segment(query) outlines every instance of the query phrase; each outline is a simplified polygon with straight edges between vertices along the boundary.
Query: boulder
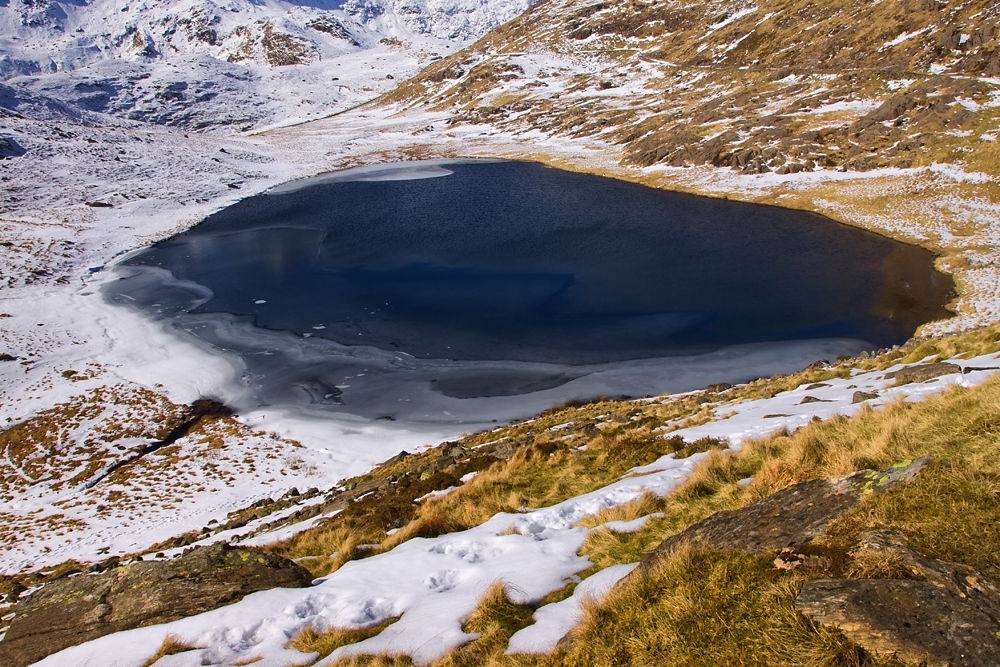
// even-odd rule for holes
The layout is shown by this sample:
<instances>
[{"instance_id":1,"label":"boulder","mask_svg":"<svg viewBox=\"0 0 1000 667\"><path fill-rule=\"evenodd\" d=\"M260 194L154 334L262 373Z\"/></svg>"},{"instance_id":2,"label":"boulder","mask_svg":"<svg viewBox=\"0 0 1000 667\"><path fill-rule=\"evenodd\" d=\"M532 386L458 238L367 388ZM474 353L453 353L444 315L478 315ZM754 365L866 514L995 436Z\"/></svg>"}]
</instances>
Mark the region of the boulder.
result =
<instances>
[{"instance_id":1,"label":"boulder","mask_svg":"<svg viewBox=\"0 0 1000 667\"><path fill-rule=\"evenodd\" d=\"M878 552L903 568L906 578L890 579L819 579L806 582L796 600L796 610L818 623L835 626L868 651L931 667L995 665L1000 664L1000 591L982 575L968 566L929 558L910 549L901 535L890 531L873 531L863 536L858 549Z\"/></svg>"},{"instance_id":2,"label":"boulder","mask_svg":"<svg viewBox=\"0 0 1000 667\"><path fill-rule=\"evenodd\" d=\"M53 581L17 603L13 620L0 646L0 665L7 667L24 667L60 650L115 632L167 622L208 611L237 601L253 592L280 587L305 587L311 584L312 577L308 571L289 560L271 554L219 544L191 549L176 560L139 562L113 568L99 574L84 574Z\"/></svg>"},{"instance_id":3,"label":"boulder","mask_svg":"<svg viewBox=\"0 0 1000 667\"><path fill-rule=\"evenodd\" d=\"M957 373L962 373L962 368L955 364L947 362L936 362L938 363L923 364L906 367L897 371L891 372L884 375L885 379L895 379L895 386L916 382L922 382L945 375Z\"/></svg>"},{"instance_id":4,"label":"boulder","mask_svg":"<svg viewBox=\"0 0 1000 667\"><path fill-rule=\"evenodd\" d=\"M859 504L864 496L885 490L899 483L912 479L929 461L928 456L912 461L904 461L882 472L862 471L844 477L810 480L795 484L741 509L720 511L666 539L644 558L639 567L648 567L684 542L715 550L732 550L753 553L776 552L808 541L824 533L831 522Z\"/></svg>"},{"instance_id":5,"label":"boulder","mask_svg":"<svg viewBox=\"0 0 1000 667\"><path fill-rule=\"evenodd\" d=\"M27 152L13 137L2 135L0 135L0 159L7 158L13 158L22 156Z\"/></svg>"},{"instance_id":6,"label":"boulder","mask_svg":"<svg viewBox=\"0 0 1000 667\"><path fill-rule=\"evenodd\" d=\"M858 390L853 393L852 400L852 404L862 403L863 402L876 399L880 396L875 392L866 392Z\"/></svg>"}]
</instances>

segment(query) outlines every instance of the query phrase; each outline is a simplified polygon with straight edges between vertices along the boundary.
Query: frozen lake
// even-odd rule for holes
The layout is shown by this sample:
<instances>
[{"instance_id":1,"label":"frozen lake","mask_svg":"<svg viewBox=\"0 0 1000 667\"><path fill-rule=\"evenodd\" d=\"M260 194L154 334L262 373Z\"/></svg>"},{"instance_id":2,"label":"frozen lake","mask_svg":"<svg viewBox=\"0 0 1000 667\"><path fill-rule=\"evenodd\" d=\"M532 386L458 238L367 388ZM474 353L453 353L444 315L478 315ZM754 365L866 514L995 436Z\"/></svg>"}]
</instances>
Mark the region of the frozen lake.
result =
<instances>
[{"instance_id":1,"label":"frozen lake","mask_svg":"<svg viewBox=\"0 0 1000 667\"><path fill-rule=\"evenodd\" d=\"M615 180L561 171L533 163L468 160L394 164L348 170L282 186L224 209L190 230L132 256L118 269L122 278L105 289L110 300L131 305L240 358L259 405L278 405L412 421L479 422L521 416L567 398L684 390L800 368L815 360L904 342L921 323L950 316L944 307L954 289L950 279L934 270L932 253L803 212L667 192Z\"/></svg>"}]
</instances>

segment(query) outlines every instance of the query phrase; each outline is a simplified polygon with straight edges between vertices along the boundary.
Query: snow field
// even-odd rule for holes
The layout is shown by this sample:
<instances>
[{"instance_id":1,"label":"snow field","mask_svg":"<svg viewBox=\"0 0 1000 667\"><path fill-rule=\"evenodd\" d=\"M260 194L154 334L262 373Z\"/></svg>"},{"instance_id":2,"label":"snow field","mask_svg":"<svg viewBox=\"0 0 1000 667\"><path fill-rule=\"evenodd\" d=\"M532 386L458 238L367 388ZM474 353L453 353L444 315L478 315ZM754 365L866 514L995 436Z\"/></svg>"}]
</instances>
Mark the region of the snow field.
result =
<instances>
[{"instance_id":1,"label":"snow field","mask_svg":"<svg viewBox=\"0 0 1000 667\"><path fill-rule=\"evenodd\" d=\"M193 337L182 338L134 312L107 304L92 284L78 290L36 286L5 295L0 308L4 312L2 338L8 351L25 362L0 362L0 416L8 426L57 405L79 404L101 416L63 427L55 448L0 458L0 478L13 480L0 492L0 515L14 532L0 536L0 571L10 572L56 564L68 559L94 560L134 552L205 525L262 498L280 496L290 488L328 487L338 480L360 474L403 449L411 450L458 435L460 426L408 428L355 419L310 419L266 409L241 416L246 428L237 423L184 437L172 448L153 454L93 486L85 486L101 472L95 469L72 484L67 481L100 461L102 467L131 458L138 448L155 440L157 414L180 412L180 406L206 396L233 406L247 390L239 360L206 347ZM291 430L305 442L301 447L274 434Z\"/></svg>"},{"instance_id":2,"label":"snow field","mask_svg":"<svg viewBox=\"0 0 1000 667\"><path fill-rule=\"evenodd\" d=\"M349 563L306 590L277 589L252 595L234 605L176 622L111 635L59 653L37 663L43 666L105 664L112 655L120 667L142 665L168 635L203 649L173 656L158 667L229 663L261 657L260 665L276 667L305 662L308 657L284 647L304 627L370 627L397 616L401 618L376 637L336 650L322 665L351 654L385 652L410 654L418 664L426 664L475 637L462 632L461 626L491 584L503 581L515 602L531 603L571 582L574 575L592 565L587 558L577 554L589 530L575 525L584 517L636 499L648 492L664 495L682 481L704 454L681 460L662 460L656 471L622 480L554 506L515 515L501 513L476 528L431 539L418 538L407 541L389 552ZM555 616L565 620L544 622L557 632L575 612L565 604Z\"/></svg>"},{"instance_id":3,"label":"snow field","mask_svg":"<svg viewBox=\"0 0 1000 667\"><path fill-rule=\"evenodd\" d=\"M514 602L532 603L574 581L574 576L592 564L578 553L589 531L578 522L603 510L630 502L649 492L665 497L709 454L703 453L679 460L671 454L633 470L616 482L549 507L512 514L501 513L475 528L430 539L414 538L383 554L348 563L307 590L271 590L255 594L231 606L172 623L112 635L63 651L37 664L46 667L96 665L114 655L121 667L140 666L168 635L200 648L163 659L157 667L182 667L259 659L259 664L274 667L308 661L308 657L284 647L305 626L317 629L370 627L400 617L375 637L341 648L319 664L328 665L343 656L370 653L408 654L419 664L427 664L475 637L464 633L461 626L491 584L504 582ZM955 385L971 386L993 376L1000 367L1000 355L993 354L953 361L965 367L983 369L945 375L923 383L893 387L894 380L883 377L903 365L799 387L769 398L716 406L717 421L671 432L691 441L708 435L728 439L735 450L746 438L763 436L783 428L793 429L815 418L854 414L863 404L852 402L856 390L879 394L875 405L898 399L915 401ZM612 566L586 579L567 600L538 608L534 624L513 635L507 652L548 652L576 622L584 596L599 598L635 564ZM592 529L636 530L647 517L631 522L614 521Z\"/></svg>"}]
</instances>

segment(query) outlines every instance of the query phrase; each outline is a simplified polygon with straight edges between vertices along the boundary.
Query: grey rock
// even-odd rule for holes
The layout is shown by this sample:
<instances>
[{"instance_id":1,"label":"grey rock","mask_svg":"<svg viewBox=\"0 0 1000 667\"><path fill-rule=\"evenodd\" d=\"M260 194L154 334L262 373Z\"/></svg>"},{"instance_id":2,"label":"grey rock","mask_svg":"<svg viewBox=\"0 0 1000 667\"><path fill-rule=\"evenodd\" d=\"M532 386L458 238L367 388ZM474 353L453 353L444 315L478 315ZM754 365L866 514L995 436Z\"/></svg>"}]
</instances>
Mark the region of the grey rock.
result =
<instances>
[{"instance_id":1,"label":"grey rock","mask_svg":"<svg viewBox=\"0 0 1000 667\"><path fill-rule=\"evenodd\" d=\"M0 135L0 159L5 158L11 158L23 156L27 151L13 138L9 136Z\"/></svg>"},{"instance_id":2,"label":"grey rock","mask_svg":"<svg viewBox=\"0 0 1000 667\"><path fill-rule=\"evenodd\" d=\"M878 393L872 392L866 392L858 390L860 391L855 391L852 397L852 404L861 403L865 401L876 399L879 397Z\"/></svg>"},{"instance_id":3,"label":"grey rock","mask_svg":"<svg viewBox=\"0 0 1000 667\"><path fill-rule=\"evenodd\" d=\"M999 665L1000 647L998 615L1000 599L995 588L980 577L968 574L962 579L955 579L947 575L966 571L965 566L924 559L937 577L921 581L897 579L843 580L813 580L805 584L796 601L796 609L816 622L837 627L852 640L870 652L895 656L907 662L942 667ZM950 580L951 586L942 586L936 578L943 575Z\"/></svg>"},{"instance_id":4,"label":"grey rock","mask_svg":"<svg viewBox=\"0 0 1000 667\"><path fill-rule=\"evenodd\" d=\"M884 379L895 379L895 386L916 382L922 382L945 375L958 373L962 373L962 368L955 364L947 362L937 362L937 363L914 365L892 372L886 374Z\"/></svg>"},{"instance_id":5,"label":"grey rock","mask_svg":"<svg viewBox=\"0 0 1000 667\"><path fill-rule=\"evenodd\" d=\"M100 574L80 575L54 581L18 602L14 609L15 616L0 646L0 665L7 667L26 667L57 651L115 632L168 622L214 609L239 600L249 593L280 587L303 587L311 585L312 577L308 571L289 560L270 554L218 545L193 549L176 560L163 562L138 562L114 568Z\"/></svg>"},{"instance_id":6,"label":"grey rock","mask_svg":"<svg viewBox=\"0 0 1000 667\"><path fill-rule=\"evenodd\" d=\"M810 480L793 485L757 502L737 510L720 511L665 540L644 558L639 567L648 567L685 542L715 550L732 550L754 553L775 552L810 540L824 533L831 522L859 504L866 495L881 492L897 484L912 479L929 461L928 456L912 461L904 461L884 471L861 471L845 477Z\"/></svg>"}]
</instances>

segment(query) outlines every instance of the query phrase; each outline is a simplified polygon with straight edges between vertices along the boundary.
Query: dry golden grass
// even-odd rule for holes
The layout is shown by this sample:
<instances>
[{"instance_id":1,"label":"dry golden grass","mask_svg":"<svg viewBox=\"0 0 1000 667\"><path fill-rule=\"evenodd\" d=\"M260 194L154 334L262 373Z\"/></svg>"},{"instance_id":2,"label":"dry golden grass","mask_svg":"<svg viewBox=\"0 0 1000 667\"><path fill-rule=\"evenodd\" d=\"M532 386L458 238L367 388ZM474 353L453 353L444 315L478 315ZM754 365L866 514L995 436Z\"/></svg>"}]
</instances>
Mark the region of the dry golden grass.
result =
<instances>
[{"instance_id":1,"label":"dry golden grass","mask_svg":"<svg viewBox=\"0 0 1000 667\"><path fill-rule=\"evenodd\" d=\"M341 628L333 627L321 632L311 627L307 627L299 633L289 642L288 647L307 654L318 653L316 660L324 658L340 647L357 643L379 634L389 626L398 621L398 616L387 620L377 625L365 628Z\"/></svg>"},{"instance_id":2,"label":"dry golden grass","mask_svg":"<svg viewBox=\"0 0 1000 667\"><path fill-rule=\"evenodd\" d=\"M647 570L639 571L623 586L615 588L601 604L585 604L583 619L570 635L570 646L530 663L541 666L570 665L644 666L649 665L736 665L834 667L889 665L896 663L870 659L837 631L814 626L794 610L793 601L803 580L779 574L772 566L770 557L735 553L701 552L683 547Z\"/></svg>"},{"instance_id":3,"label":"dry golden grass","mask_svg":"<svg viewBox=\"0 0 1000 667\"><path fill-rule=\"evenodd\" d=\"M646 492L638 498L630 502L605 509L595 514L584 517L577 525L588 528L595 528L611 521L631 521L662 511L665 505L664 499L650 492Z\"/></svg>"},{"instance_id":4,"label":"dry golden grass","mask_svg":"<svg viewBox=\"0 0 1000 667\"><path fill-rule=\"evenodd\" d=\"M275 550L293 559L305 559L298 563L317 576L322 576L333 571L354 557L358 545L362 543L358 534L349 527L337 525L327 530L314 530L302 533Z\"/></svg>"},{"instance_id":5,"label":"dry golden grass","mask_svg":"<svg viewBox=\"0 0 1000 667\"><path fill-rule=\"evenodd\" d=\"M899 555L891 552L867 548L862 548L851 553L851 561L845 573L847 577L859 579L914 579L914 574Z\"/></svg>"},{"instance_id":6,"label":"dry golden grass","mask_svg":"<svg viewBox=\"0 0 1000 667\"><path fill-rule=\"evenodd\" d=\"M174 655L192 650L196 648L181 641L176 635L168 635L163 642L155 654L149 659L143 663L142 667L150 667L165 656Z\"/></svg>"},{"instance_id":7,"label":"dry golden grass","mask_svg":"<svg viewBox=\"0 0 1000 667\"><path fill-rule=\"evenodd\" d=\"M442 498L427 502L418 510L417 521L430 521L453 530L479 525L500 512L519 512L522 508L548 506L595 489L619 478L634 466L648 463L673 450L671 442L651 435L621 433L614 435L601 433L589 441L586 451L573 451L560 441L539 441L520 449L508 460L493 465L463 486Z\"/></svg>"}]
</instances>

